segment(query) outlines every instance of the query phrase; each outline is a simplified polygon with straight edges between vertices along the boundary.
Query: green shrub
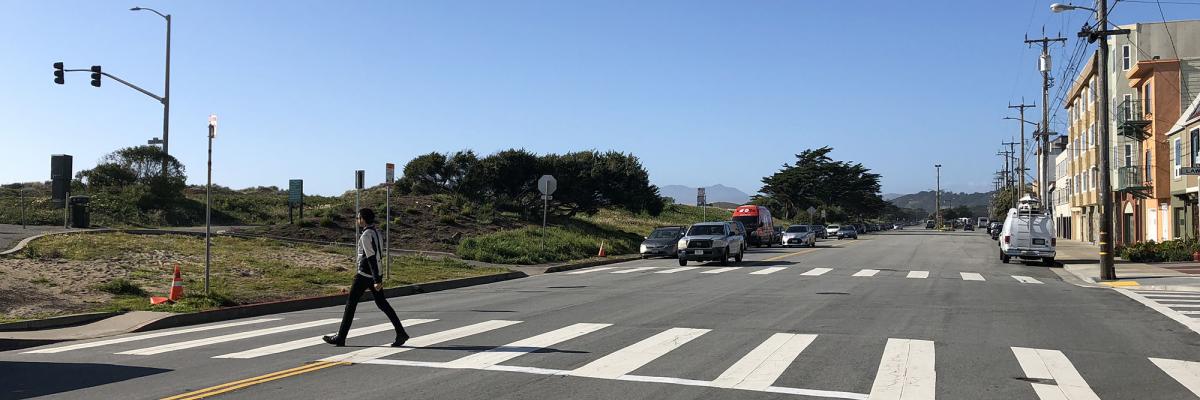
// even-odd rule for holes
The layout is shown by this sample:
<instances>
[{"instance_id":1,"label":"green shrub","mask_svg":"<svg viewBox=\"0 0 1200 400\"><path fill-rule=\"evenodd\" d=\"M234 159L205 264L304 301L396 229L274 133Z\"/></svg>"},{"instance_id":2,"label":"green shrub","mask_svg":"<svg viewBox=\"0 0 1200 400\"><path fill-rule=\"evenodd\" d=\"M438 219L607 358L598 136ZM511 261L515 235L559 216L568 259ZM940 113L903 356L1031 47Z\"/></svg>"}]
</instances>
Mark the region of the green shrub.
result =
<instances>
[{"instance_id":1,"label":"green shrub","mask_svg":"<svg viewBox=\"0 0 1200 400\"><path fill-rule=\"evenodd\" d=\"M98 286L97 289L101 291L116 295L144 296L148 295L143 289L124 278L117 278Z\"/></svg>"},{"instance_id":2,"label":"green shrub","mask_svg":"<svg viewBox=\"0 0 1200 400\"><path fill-rule=\"evenodd\" d=\"M1135 262L1159 262L1164 260L1158 250L1158 244L1153 241L1147 241L1130 244L1124 247L1120 256L1127 260Z\"/></svg>"},{"instance_id":3,"label":"green shrub","mask_svg":"<svg viewBox=\"0 0 1200 400\"><path fill-rule=\"evenodd\" d=\"M541 250L541 227L531 227L502 231L482 236L464 239L458 246L457 254L466 259L505 264L534 264L582 259L588 258L596 255L602 241L605 242L606 253L610 255L628 254L636 252L642 238L638 235L625 232L604 230L586 226L575 225L564 227L551 227L546 229L545 250Z\"/></svg>"}]
</instances>

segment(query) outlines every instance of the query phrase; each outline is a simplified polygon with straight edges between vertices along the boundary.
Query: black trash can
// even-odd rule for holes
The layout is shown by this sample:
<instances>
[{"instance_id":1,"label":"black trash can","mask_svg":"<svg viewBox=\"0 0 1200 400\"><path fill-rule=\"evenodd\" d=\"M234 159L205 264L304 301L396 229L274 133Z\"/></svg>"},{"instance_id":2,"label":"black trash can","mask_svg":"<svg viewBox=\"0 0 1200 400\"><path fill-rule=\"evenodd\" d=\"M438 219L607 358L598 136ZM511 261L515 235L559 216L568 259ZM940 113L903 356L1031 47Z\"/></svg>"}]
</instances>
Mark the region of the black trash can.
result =
<instances>
[{"instance_id":1,"label":"black trash can","mask_svg":"<svg viewBox=\"0 0 1200 400\"><path fill-rule=\"evenodd\" d=\"M88 208L90 197L86 196L71 196L68 200L71 210L71 226L74 228L90 228L90 214Z\"/></svg>"}]
</instances>

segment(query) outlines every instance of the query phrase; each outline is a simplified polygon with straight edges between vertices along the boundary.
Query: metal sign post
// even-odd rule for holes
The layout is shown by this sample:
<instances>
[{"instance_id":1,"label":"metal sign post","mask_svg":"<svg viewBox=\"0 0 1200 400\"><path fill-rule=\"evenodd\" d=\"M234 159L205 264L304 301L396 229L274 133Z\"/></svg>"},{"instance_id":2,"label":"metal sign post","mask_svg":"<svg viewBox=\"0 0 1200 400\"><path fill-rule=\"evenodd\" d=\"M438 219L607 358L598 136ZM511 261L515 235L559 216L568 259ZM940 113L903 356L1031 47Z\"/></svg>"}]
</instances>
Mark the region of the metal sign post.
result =
<instances>
[{"instance_id":1,"label":"metal sign post","mask_svg":"<svg viewBox=\"0 0 1200 400\"><path fill-rule=\"evenodd\" d=\"M360 205L361 201L361 191L364 187L365 175L365 170L355 170L355 178L356 200L354 209L355 221L355 227L354 242L356 247L360 236L360 232L357 222L358 213L361 207Z\"/></svg>"},{"instance_id":2,"label":"metal sign post","mask_svg":"<svg viewBox=\"0 0 1200 400\"><path fill-rule=\"evenodd\" d=\"M208 153L207 174L206 197L205 261L204 284L205 295L208 296L209 292L209 284L211 253L211 200L212 142L216 135L217 125L217 117L215 114L208 117Z\"/></svg>"},{"instance_id":3,"label":"metal sign post","mask_svg":"<svg viewBox=\"0 0 1200 400\"><path fill-rule=\"evenodd\" d=\"M814 223L815 213L817 211L814 207L810 206L807 210L808 213L810 218L809 219L809 223L812 224Z\"/></svg>"},{"instance_id":4,"label":"metal sign post","mask_svg":"<svg viewBox=\"0 0 1200 400\"><path fill-rule=\"evenodd\" d=\"M299 218L302 224L303 220L303 179L291 179L289 182L288 202L289 206L289 218L292 207L299 207Z\"/></svg>"},{"instance_id":5,"label":"metal sign post","mask_svg":"<svg viewBox=\"0 0 1200 400\"><path fill-rule=\"evenodd\" d=\"M702 221L707 221L706 216L706 189L702 187L697 189L697 205L701 206L702 210Z\"/></svg>"},{"instance_id":6,"label":"metal sign post","mask_svg":"<svg viewBox=\"0 0 1200 400\"><path fill-rule=\"evenodd\" d=\"M386 261L385 274L385 278L390 277L390 262L391 258L390 243L391 220L390 207L390 189L394 181L394 175L395 165L392 163L386 163L385 167L386 173L385 206L385 226L384 245Z\"/></svg>"},{"instance_id":7,"label":"metal sign post","mask_svg":"<svg viewBox=\"0 0 1200 400\"><path fill-rule=\"evenodd\" d=\"M543 175L538 181L538 188L544 202L543 213L543 221L541 243L541 251L544 251L544 245L545 233L547 222L547 218L548 200L551 199L551 194L557 189L557 181L552 175Z\"/></svg>"}]
</instances>

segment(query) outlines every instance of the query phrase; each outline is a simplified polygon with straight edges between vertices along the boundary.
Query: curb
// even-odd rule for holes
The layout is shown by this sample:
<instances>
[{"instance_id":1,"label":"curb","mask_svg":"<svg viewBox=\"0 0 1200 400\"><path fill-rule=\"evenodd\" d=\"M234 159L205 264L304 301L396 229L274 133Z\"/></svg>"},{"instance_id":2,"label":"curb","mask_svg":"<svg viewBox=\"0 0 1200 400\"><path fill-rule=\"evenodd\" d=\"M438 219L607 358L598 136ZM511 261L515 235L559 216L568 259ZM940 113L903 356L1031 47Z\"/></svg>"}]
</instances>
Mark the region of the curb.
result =
<instances>
[{"instance_id":1,"label":"curb","mask_svg":"<svg viewBox=\"0 0 1200 400\"><path fill-rule=\"evenodd\" d=\"M97 312L71 315L49 318L0 324L0 332L40 330L45 329L66 327L76 325L80 325L97 321L122 314L124 312Z\"/></svg>"},{"instance_id":2,"label":"curb","mask_svg":"<svg viewBox=\"0 0 1200 400\"><path fill-rule=\"evenodd\" d=\"M632 256L615 256L611 258L584 262L572 264L564 264L548 267L545 271L545 273L551 273L568 271L604 265L613 264L637 260L640 259L640 255L636 255Z\"/></svg>"},{"instance_id":3,"label":"curb","mask_svg":"<svg viewBox=\"0 0 1200 400\"><path fill-rule=\"evenodd\" d=\"M333 295L238 306L194 313L176 314L136 327L129 332L140 332L242 318L344 305L346 300L346 294ZM523 272L509 272L506 273L409 285L385 289L384 294L388 297L399 297L486 284L527 277ZM373 300L373 296L368 292L359 302Z\"/></svg>"}]
</instances>

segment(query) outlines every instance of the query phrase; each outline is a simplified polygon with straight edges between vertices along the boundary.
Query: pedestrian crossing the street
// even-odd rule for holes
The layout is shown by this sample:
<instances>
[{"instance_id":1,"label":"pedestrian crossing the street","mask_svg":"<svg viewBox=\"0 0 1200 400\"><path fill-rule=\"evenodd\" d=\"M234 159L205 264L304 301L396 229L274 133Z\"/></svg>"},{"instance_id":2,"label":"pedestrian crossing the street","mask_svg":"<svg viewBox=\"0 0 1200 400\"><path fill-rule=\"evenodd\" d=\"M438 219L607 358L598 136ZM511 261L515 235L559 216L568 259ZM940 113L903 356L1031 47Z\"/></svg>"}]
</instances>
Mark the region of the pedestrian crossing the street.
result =
<instances>
[{"instance_id":1,"label":"pedestrian crossing the street","mask_svg":"<svg viewBox=\"0 0 1200 400\"><path fill-rule=\"evenodd\" d=\"M584 269L568 272L563 275L602 274L618 274L635 276L640 274L675 275L695 273L707 275L751 275L796 274L802 277L841 277L864 278L882 278L901 277L909 279L929 279L933 278L980 282L997 281L1013 282L1020 284L1044 285L1046 279L1022 275L985 274L974 272L953 272L933 273L927 270L913 270L909 271L875 268L838 268L816 267L810 268L775 266L765 267L746 266L732 267L685 266L681 267L659 267L649 266L627 267L609 266ZM1200 311L1199 305L1196 311Z\"/></svg>"},{"instance_id":2,"label":"pedestrian crossing the street","mask_svg":"<svg viewBox=\"0 0 1200 400\"><path fill-rule=\"evenodd\" d=\"M789 370L830 367L838 362L822 354L805 355L822 346L826 333L738 331L741 338L724 353L732 355L709 376L664 376L644 371L687 371L687 368L646 368L667 359L676 362L705 362L671 355L699 351L725 351L717 341L702 342L730 332L692 327L637 327L598 322L532 325L516 320L453 321L434 319L409 319L402 322L417 332L402 348L384 345L336 350L342 353L322 358L318 362L368 364L459 370L491 371L699 387L798 395L816 398L861 399L934 399L939 382L953 386L937 374L939 344L923 338L867 338L855 348L870 348L878 368L854 392L841 387L823 387L823 382L807 382L796 388L796 379L786 379ZM100 351L113 357L148 357L176 351L198 351L217 362L238 363L265 356L290 352L302 355L308 348L322 344L314 330L326 330L334 319L300 320L270 318L130 335L106 340L48 346L19 353L28 357L62 357L89 351ZM1072 362L1072 354L1061 350L1014 346L982 356L993 362L1008 363L1022 374L1014 385L1028 385L1028 398L1084 400L1101 399L1078 366L1091 367L1090 373L1108 372L1113 366L1096 367ZM1142 363L1164 381L1178 382L1180 388L1200 396L1200 362L1147 356ZM487 343L497 336L510 338L491 346L476 346L444 361L407 360L404 354L468 338L474 343ZM554 355L541 350L564 345L587 357L552 369L522 358L531 354ZM368 342L373 334L391 335L389 322L353 329L349 336ZM587 348L590 338L598 335L621 342L600 352ZM230 347L257 337L255 343L228 353ZM1012 382L1012 376L995 376L996 382ZM261 338L279 339L264 346ZM830 344L846 339L832 336Z\"/></svg>"}]
</instances>

